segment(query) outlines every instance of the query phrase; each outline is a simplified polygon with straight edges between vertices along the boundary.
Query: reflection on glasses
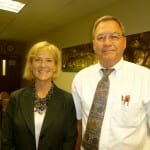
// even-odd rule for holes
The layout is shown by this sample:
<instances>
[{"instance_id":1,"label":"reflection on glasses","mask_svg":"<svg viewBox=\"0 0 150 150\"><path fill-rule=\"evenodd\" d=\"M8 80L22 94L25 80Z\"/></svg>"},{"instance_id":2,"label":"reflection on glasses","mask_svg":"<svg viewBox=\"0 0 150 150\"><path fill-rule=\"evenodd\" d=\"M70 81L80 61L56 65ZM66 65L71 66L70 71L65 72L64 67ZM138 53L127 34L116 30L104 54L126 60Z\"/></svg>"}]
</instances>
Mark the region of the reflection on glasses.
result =
<instances>
[{"instance_id":1,"label":"reflection on glasses","mask_svg":"<svg viewBox=\"0 0 150 150\"><path fill-rule=\"evenodd\" d=\"M113 42L120 40L120 39L124 36L120 33L112 32L114 33L106 33L100 34L95 38L99 41L102 42L106 40L106 38L107 38Z\"/></svg>"}]
</instances>

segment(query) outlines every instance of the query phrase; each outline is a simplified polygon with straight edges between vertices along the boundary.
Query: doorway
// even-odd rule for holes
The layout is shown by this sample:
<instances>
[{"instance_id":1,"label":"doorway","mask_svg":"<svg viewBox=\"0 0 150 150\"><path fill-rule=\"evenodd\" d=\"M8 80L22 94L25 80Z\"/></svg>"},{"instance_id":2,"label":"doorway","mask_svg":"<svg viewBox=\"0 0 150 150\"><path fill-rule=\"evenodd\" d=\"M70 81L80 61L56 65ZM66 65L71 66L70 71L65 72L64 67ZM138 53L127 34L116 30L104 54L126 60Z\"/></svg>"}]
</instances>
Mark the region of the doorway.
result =
<instances>
[{"instance_id":1,"label":"doorway","mask_svg":"<svg viewBox=\"0 0 150 150\"><path fill-rule=\"evenodd\" d=\"M20 62L19 57L15 56L7 56L3 55L5 56L0 56L0 91L6 91L10 94L13 91L19 88L20 88L21 80L21 70L20 72L21 64L21 60Z\"/></svg>"}]
</instances>

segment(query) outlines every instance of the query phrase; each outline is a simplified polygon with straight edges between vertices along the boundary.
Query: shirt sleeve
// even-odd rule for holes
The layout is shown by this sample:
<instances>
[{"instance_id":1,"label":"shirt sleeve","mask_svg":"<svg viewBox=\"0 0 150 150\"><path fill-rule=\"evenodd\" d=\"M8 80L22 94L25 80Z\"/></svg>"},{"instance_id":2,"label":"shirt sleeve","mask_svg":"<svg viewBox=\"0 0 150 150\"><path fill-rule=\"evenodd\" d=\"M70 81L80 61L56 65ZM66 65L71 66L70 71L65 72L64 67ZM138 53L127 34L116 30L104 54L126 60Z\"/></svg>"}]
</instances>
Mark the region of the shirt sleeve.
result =
<instances>
[{"instance_id":1,"label":"shirt sleeve","mask_svg":"<svg viewBox=\"0 0 150 150\"><path fill-rule=\"evenodd\" d=\"M81 120L82 118L82 113L81 108L80 97L78 91L78 86L79 86L76 80L74 78L72 85L72 93L75 106L76 110L76 114L77 120Z\"/></svg>"},{"instance_id":2,"label":"shirt sleeve","mask_svg":"<svg viewBox=\"0 0 150 150\"><path fill-rule=\"evenodd\" d=\"M144 105L146 111L147 119L148 129L150 134L150 102L145 104Z\"/></svg>"},{"instance_id":3,"label":"shirt sleeve","mask_svg":"<svg viewBox=\"0 0 150 150\"><path fill-rule=\"evenodd\" d=\"M150 70L148 71L149 73L147 86L148 85L147 89L146 87L147 92L147 96L146 101L144 104L144 109L145 107L147 117L147 121L149 133L150 133Z\"/></svg>"}]
</instances>

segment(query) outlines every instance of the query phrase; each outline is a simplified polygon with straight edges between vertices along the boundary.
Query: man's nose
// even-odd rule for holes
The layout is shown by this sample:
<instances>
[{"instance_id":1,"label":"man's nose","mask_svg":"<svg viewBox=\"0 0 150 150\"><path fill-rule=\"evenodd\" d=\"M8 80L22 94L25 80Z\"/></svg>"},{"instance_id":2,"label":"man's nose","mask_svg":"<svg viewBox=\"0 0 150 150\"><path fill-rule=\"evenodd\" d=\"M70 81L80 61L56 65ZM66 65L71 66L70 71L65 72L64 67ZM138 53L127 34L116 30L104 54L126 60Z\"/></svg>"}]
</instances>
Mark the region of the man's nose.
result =
<instances>
[{"instance_id":1,"label":"man's nose","mask_svg":"<svg viewBox=\"0 0 150 150\"><path fill-rule=\"evenodd\" d=\"M106 36L104 40L104 43L107 44L112 44L112 40L111 40L110 36Z\"/></svg>"}]
</instances>

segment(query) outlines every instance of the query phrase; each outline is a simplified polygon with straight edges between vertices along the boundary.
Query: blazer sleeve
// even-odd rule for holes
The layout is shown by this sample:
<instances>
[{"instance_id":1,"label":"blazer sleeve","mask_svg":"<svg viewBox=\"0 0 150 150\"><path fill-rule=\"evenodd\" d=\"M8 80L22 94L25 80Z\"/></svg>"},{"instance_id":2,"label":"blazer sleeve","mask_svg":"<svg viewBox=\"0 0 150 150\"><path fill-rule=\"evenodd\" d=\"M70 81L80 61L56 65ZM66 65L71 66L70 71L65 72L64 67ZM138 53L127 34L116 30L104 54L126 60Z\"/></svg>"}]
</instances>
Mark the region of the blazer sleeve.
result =
<instances>
[{"instance_id":1,"label":"blazer sleeve","mask_svg":"<svg viewBox=\"0 0 150 150\"><path fill-rule=\"evenodd\" d=\"M2 149L5 150L15 150L14 144L13 133L13 116L16 104L16 101L15 96L11 95L7 106L6 111L3 118L2 127Z\"/></svg>"},{"instance_id":2,"label":"blazer sleeve","mask_svg":"<svg viewBox=\"0 0 150 150\"><path fill-rule=\"evenodd\" d=\"M65 130L66 128L66 133L65 140L63 146L63 150L73 150L75 146L77 135L76 119L76 113L74 104L73 99L71 94L69 95L67 95L68 102L66 106L67 108L66 107L67 111L66 124Z\"/></svg>"}]
</instances>

